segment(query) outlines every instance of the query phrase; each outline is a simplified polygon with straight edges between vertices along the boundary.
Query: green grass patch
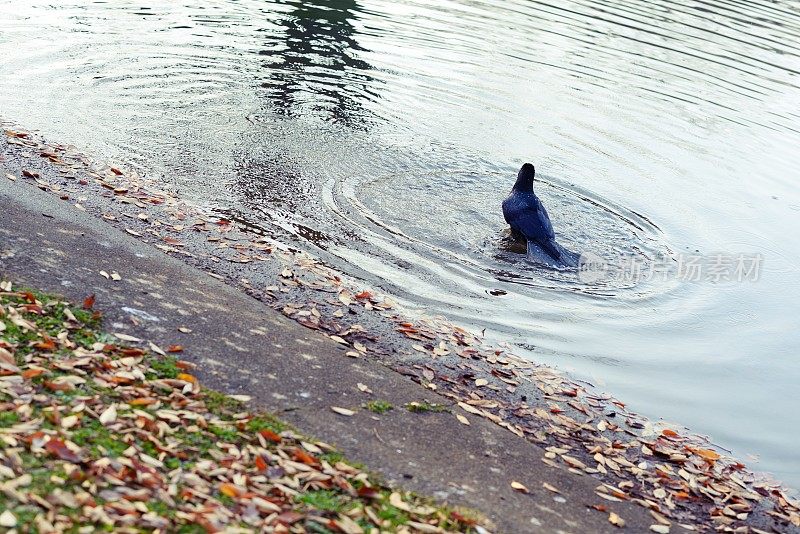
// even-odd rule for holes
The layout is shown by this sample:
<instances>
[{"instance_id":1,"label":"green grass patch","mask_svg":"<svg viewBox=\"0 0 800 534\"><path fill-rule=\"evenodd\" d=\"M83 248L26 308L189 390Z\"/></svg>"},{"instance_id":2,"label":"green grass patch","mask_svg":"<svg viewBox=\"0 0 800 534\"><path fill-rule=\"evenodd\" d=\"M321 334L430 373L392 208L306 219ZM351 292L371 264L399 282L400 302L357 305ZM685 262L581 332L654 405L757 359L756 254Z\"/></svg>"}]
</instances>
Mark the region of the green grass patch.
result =
<instances>
[{"instance_id":1,"label":"green grass patch","mask_svg":"<svg viewBox=\"0 0 800 534\"><path fill-rule=\"evenodd\" d=\"M334 490L315 490L302 493L295 498L295 502L300 502L315 509L324 511L342 513L353 508L354 504L349 496Z\"/></svg>"},{"instance_id":2,"label":"green grass patch","mask_svg":"<svg viewBox=\"0 0 800 534\"><path fill-rule=\"evenodd\" d=\"M236 412L244 410L244 406L241 402L231 398L229 396L219 392L211 390L204 390L204 399L206 406L210 412L219 412L224 410Z\"/></svg>"},{"instance_id":3,"label":"green grass patch","mask_svg":"<svg viewBox=\"0 0 800 534\"><path fill-rule=\"evenodd\" d=\"M413 413L427 413L431 412L436 413L446 412L449 411L448 407L442 404L434 403L430 403L426 401L416 401L405 404L405 408L409 411Z\"/></svg>"},{"instance_id":4,"label":"green grass patch","mask_svg":"<svg viewBox=\"0 0 800 534\"><path fill-rule=\"evenodd\" d=\"M393 409L393 405L387 401L383 400L373 400L364 404L365 408L375 413L380 414L384 414Z\"/></svg>"},{"instance_id":5,"label":"green grass patch","mask_svg":"<svg viewBox=\"0 0 800 534\"><path fill-rule=\"evenodd\" d=\"M0 427L9 427L14 425L19 422L20 419L18 414L13 411L4 412L0 413Z\"/></svg>"},{"instance_id":6,"label":"green grass patch","mask_svg":"<svg viewBox=\"0 0 800 534\"><path fill-rule=\"evenodd\" d=\"M149 369L147 379L175 379L182 372L177 366L177 359L170 356L163 356L161 357L152 357L148 359Z\"/></svg>"},{"instance_id":7,"label":"green grass patch","mask_svg":"<svg viewBox=\"0 0 800 534\"><path fill-rule=\"evenodd\" d=\"M235 429L227 428L219 426L209 426L209 431L222 441L225 442L235 442L238 437L238 433Z\"/></svg>"},{"instance_id":8,"label":"green grass patch","mask_svg":"<svg viewBox=\"0 0 800 534\"><path fill-rule=\"evenodd\" d=\"M271 415L265 414L261 414L255 416L247 422L246 429L250 432L257 432L266 429L270 430L278 434L289 428L289 426Z\"/></svg>"}]
</instances>

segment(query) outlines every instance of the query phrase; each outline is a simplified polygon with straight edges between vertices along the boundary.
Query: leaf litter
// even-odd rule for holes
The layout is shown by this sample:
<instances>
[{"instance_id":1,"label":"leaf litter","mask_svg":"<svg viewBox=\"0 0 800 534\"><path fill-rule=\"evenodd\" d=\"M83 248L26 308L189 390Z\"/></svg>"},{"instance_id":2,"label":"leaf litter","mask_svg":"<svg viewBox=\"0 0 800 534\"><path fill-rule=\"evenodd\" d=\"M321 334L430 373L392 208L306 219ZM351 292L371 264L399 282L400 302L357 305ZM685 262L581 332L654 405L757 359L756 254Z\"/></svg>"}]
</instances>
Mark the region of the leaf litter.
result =
<instances>
[{"instance_id":1,"label":"leaf litter","mask_svg":"<svg viewBox=\"0 0 800 534\"><path fill-rule=\"evenodd\" d=\"M241 532L334 532L353 534L376 532L486 532L473 512L442 507L429 500L379 484L363 470L348 463L326 443L305 438L274 417L245 409L246 396L227 396L200 387L190 363L154 354L140 348L117 344L117 339L100 331L96 315L51 297L13 289L10 282L2 281L0 299L0 467L0 526L23 532L81 532L102 529L117 532L166 531Z\"/></svg>"}]
</instances>

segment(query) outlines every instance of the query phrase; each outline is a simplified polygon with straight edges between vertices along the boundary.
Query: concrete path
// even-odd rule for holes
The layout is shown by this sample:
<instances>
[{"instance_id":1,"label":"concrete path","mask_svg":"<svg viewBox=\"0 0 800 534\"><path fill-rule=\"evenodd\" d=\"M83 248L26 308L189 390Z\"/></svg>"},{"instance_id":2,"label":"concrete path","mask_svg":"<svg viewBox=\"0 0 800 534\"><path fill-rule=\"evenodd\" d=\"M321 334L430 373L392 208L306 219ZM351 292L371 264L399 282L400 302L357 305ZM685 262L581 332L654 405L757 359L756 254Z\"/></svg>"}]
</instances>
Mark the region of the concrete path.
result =
<instances>
[{"instance_id":1,"label":"concrete path","mask_svg":"<svg viewBox=\"0 0 800 534\"><path fill-rule=\"evenodd\" d=\"M351 460L360 461L392 483L448 502L480 510L494 522L499 533L547 532L598 533L619 531L608 520L608 514L589 509L588 505L601 504L625 519L627 532L646 532L654 521L647 511L635 504L606 502L594 493L599 481L543 464L544 450L485 420L473 417L468 427L457 420L453 413L411 413L402 406L413 401L444 403L445 399L375 362L349 358L337 343L288 319L245 294L154 249L22 181L12 182L2 177L5 171L0 161L0 278L63 295L77 303L90 294L97 294L95 307L104 313L106 329L150 341L162 347L180 343L185 349L179 357L196 363L202 384L225 392L251 395L253 407L271 410L303 431L339 447ZM396 408L381 416L359 407L371 399L387 400ZM357 411L350 418L332 412L332 405ZM529 495L513 490L510 482L518 481L530 489ZM119 282L103 277L99 271L120 274ZM562 494L545 490L543 483L553 484ZM366 385L373 393L361 392L359 384Z\"/></svg>"}]
</instances>

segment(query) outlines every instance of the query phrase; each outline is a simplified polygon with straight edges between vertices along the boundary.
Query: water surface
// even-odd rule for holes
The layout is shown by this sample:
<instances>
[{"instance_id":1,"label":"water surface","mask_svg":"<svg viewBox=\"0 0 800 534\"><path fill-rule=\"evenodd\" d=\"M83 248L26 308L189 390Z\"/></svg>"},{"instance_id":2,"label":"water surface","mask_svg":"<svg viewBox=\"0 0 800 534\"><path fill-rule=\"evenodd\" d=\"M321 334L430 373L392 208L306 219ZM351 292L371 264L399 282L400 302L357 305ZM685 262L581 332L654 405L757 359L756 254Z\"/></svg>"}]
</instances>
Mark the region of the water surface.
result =
<instances>
[{"instance_id":1,"label":"water surface","mask_svg":"<svg viewBox=\"0 0 800 534\"><path fill-rule=\"evenodd\" d=\"M522 354L567 369L613 393L640 412L679 421L741 455L759 455L759 466L800 487L800 462L793 444L800 422L798 341L800 174L800 8L796 2L686 1L422 1L404 0L109 2L2 2L0 8L0 115L102 157L126 161L162 178L189 199L264 227L273 235L316 253L334 266L426 312L444 314L493 338L512 342ZM676 266L688 256L762 255L763 263L758 282L688 281L673 275L583 282L573 274L535 266L505 247L499 206L523 161L535 162L541 180L536 185L565 247L612 259L621 254L646 266Z\"/></svg>"}]
</instances>

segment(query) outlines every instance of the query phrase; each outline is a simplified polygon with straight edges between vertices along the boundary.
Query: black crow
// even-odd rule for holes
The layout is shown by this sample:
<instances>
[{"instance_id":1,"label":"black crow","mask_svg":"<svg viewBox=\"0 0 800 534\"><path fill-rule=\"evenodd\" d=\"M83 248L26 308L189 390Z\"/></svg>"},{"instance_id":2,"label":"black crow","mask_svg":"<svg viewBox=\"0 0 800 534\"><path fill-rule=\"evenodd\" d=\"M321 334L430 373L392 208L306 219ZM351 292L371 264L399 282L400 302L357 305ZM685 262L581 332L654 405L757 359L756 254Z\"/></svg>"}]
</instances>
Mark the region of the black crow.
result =
<instances>
[{"instance_id":1,"label":"black crow","mask_svg":"<svg viewBox=\"0 0 800 534\"><path fill-rule=\"evenodd\" d=\"M545 208L533 190L533 184L535 173L535 167L529 163L525 163L520 170L515 183L510 194L502 203L503 214L506 221L510 226L516 239L524 238L528 244L529 253L531 243L535 243L549 255L555 261L561 260L561 247L555 242L555 234L549 217Z\"/></svg>"}]
</instances>

